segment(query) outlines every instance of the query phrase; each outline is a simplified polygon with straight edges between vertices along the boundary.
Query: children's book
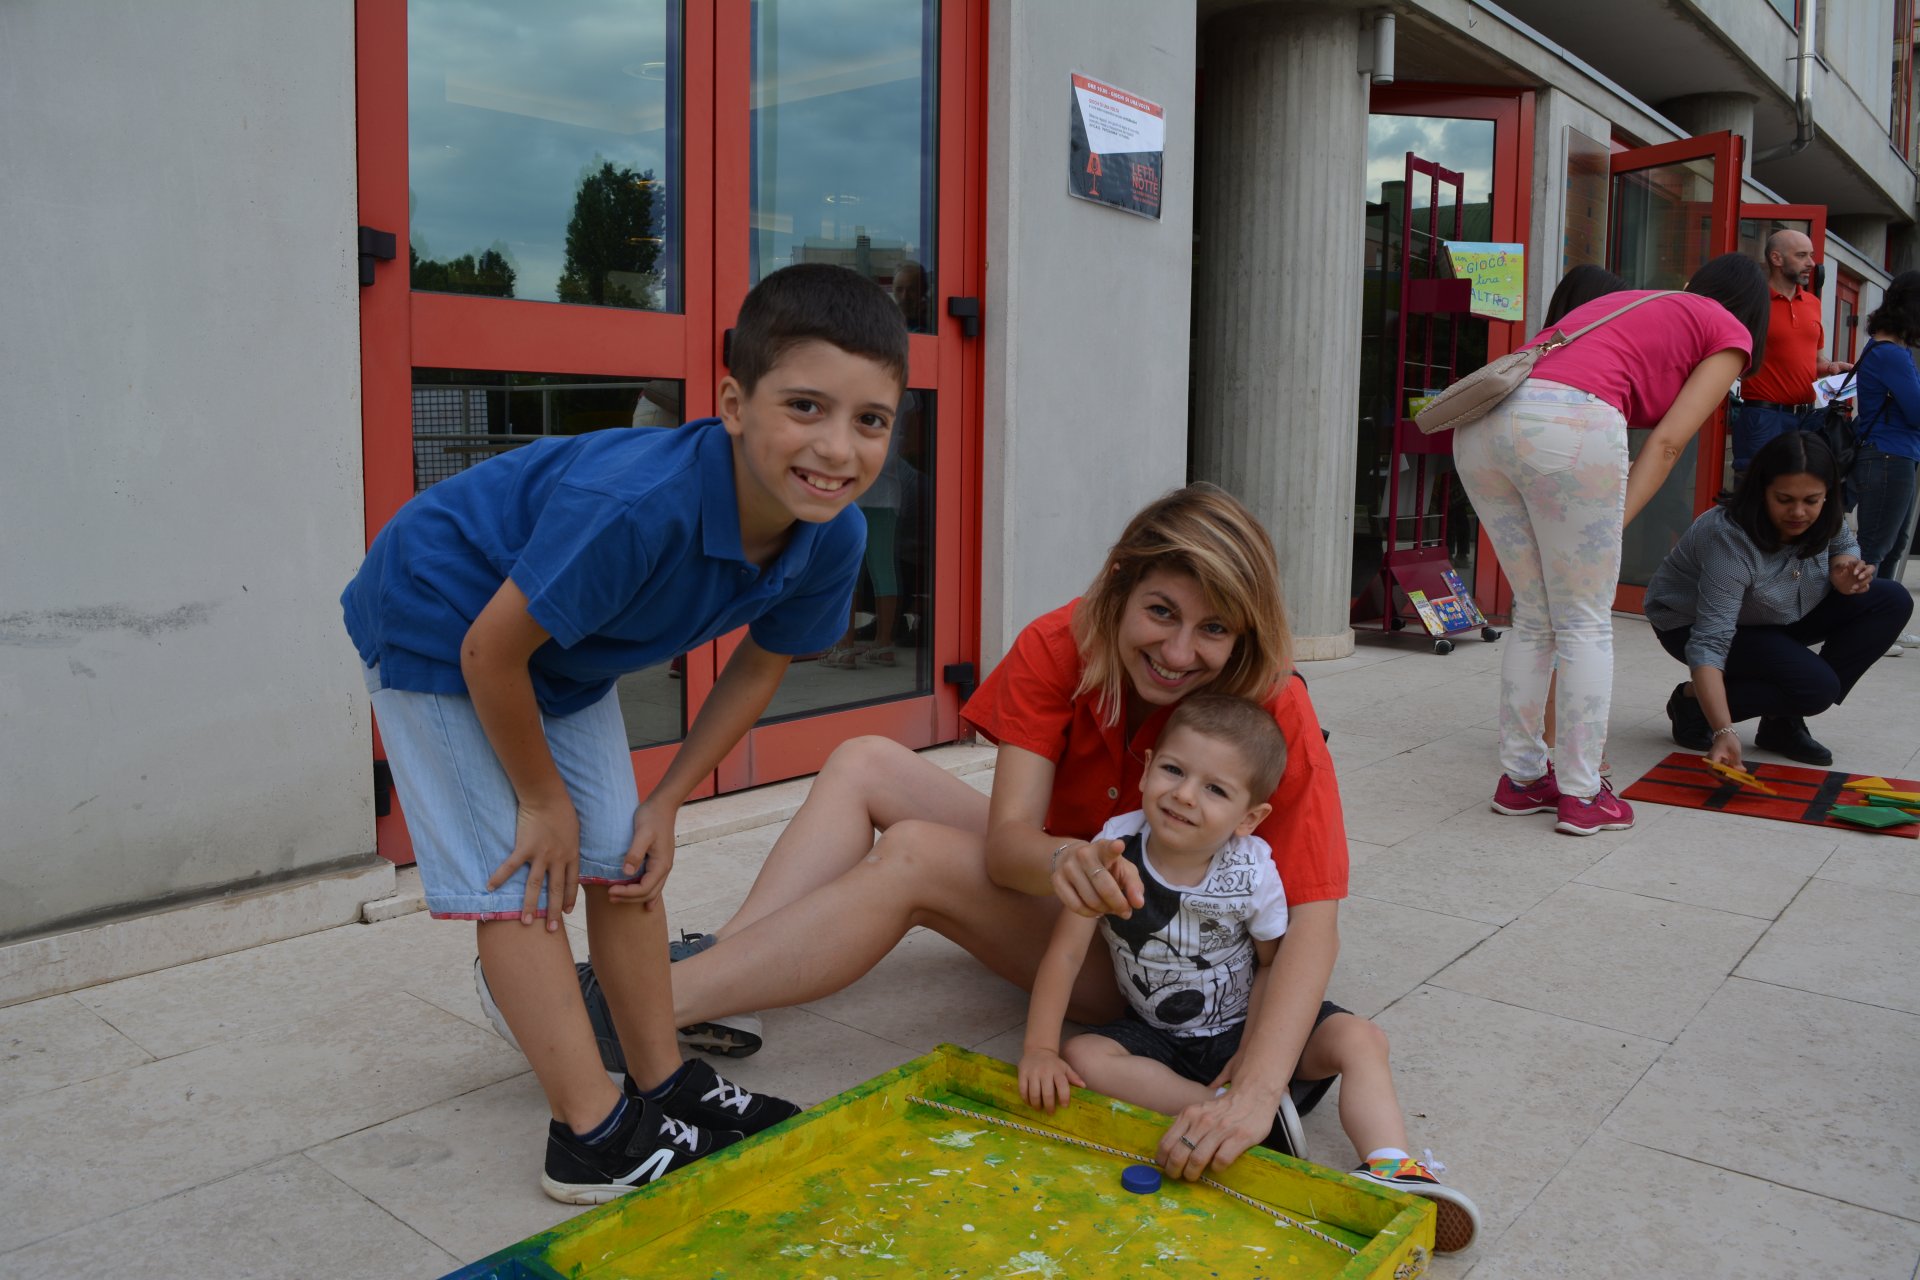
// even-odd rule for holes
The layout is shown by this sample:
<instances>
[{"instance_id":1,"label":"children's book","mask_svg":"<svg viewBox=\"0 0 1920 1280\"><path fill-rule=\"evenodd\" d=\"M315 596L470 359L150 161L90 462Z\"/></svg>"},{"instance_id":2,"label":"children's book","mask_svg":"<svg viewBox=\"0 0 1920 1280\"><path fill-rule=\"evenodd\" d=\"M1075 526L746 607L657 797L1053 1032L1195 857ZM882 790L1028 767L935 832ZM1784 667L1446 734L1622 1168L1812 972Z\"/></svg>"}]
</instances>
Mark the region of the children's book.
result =
<instances>
[{"instance_id":1,"label":"children's book","mask_svg":"<svg viewBox=\"0 0 1920 1280\"><path fill-rule=\"evenodd\" d=\"M1413 604L1428 632L1434 636L1444 636L1448 629L1432 601L1427 598L1424 592L1415 590L1407 593L1409 601Z\"/></svg>"},{"instance_id":2,"label":"children's book","mask_svg":"<svg viewBox=\"0 0 1920 1280\"><path fill-rule=\"evenodd\" d=\"M1444 578L1453 593L1453 597L1460 603L1468 620L1467 626L1484 626L1487 620L1478 608L1459 573L1451 568L1442 572Z\"/></svg>"}]
</instances>

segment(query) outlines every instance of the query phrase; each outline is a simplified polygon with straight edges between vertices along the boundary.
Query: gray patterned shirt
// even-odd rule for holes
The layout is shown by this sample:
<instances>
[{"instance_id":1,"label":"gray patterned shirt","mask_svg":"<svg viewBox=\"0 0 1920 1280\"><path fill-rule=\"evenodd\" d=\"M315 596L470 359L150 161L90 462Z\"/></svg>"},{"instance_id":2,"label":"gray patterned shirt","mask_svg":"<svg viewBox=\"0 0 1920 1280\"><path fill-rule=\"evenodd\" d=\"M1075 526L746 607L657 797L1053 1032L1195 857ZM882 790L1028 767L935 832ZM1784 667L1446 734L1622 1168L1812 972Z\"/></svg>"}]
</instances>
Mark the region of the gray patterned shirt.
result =
<instances>
[{"instance_id":1,"label":"gray patterned shirt","mask_svg":"<svg viewBox=\"0 0 1920 1280\"><path fill-rule=\"evenodd\" d=\"M1683 534L1657 570L1647 588L1643 608L1648 621L1661 632L1692 626L1685 651L1688 665L1724 669L1737 625L1785 625L1798 621L1822 601L1830 589L1828 572L1831 555L1858 555L1857 537L1844 523L1826 550L1803 560L1791 544L1772 552L1763 551L1730 517L1724 508L1716 506L1698 518Z\"/></svg>"}]
</instances>

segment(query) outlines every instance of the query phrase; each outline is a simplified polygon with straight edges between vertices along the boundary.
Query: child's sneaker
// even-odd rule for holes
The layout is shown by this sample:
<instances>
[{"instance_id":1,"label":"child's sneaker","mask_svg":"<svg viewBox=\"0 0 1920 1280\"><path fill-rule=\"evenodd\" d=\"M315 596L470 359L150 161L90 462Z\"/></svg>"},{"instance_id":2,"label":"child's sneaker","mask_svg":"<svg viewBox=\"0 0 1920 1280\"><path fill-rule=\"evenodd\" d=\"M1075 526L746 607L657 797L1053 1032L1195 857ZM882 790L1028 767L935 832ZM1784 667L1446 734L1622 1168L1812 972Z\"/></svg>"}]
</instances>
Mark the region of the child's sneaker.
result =
<instances>
[{"instance_id":1,"label":"child's sneaker","mask_svg":"<svg viewBox=\"0 0 1920 1280\"><path fill-rule=\"evenodd\" d=\"M1634 823L1632 808L1614 794L1610 784L1603 780L1601 789L1590 801L1563 794L1558 801L1556 831L1575 836L1587 836L1602 831L1630 829Z\"/></svg>"},{"instance_id":2,"label":"child's sneaker","mask_svg":"<svg viewBox=\"0 0 1920 1280\"><path fill-rule=\"evenodd\" d=\"M566 1204L600 1205L741 1139L739 1131L703 1130L667 1114L657 1105L627 1094L624 1099L627 1110L615 1132L599 1143L587 1144L562 1121L551 1121L541 1187L549 1197Z\"/></svg>"},{"instance_id":3,"label":"child's sneaker","mask_svg":"<svg viewBox=\"0 0 1920 1280\"><path fill-rule=\"evenodd\" d=\"M1427 1162L1411 1159L1380 1159L1364 1163L1352 1172L1354 1176L1433 1200L1437 1211L1435 1251L1449 1253L1471 1247L1479 1228L1478 1208L1463 1193L1441 1184L1432 1170L1445 1168L1427 1152Z\"/></svg>"},{"instance_id":4,"label":"child's sneaker","mask_svg":"<svg viewBox=\"0 0 1920 1280\"><path fill-rule=\"evenodd\" d=\"M731 1129L750 1137L801 1112L801 1107L787 1100L769 1095L751 1093L718 1075L710 1064L696 1057L685 1062L679 1078L666 1095L652 1101L669 1115L706 1129ZM625 1087L630 1098L638 1098L637 1085L629 1078Z\"/></svg>"},{"instance_id":5,"label":"child's sneaker","mask_svg":"<svg viewBox=\"0 0 1920 1280\"><path fill-rule=\"evenodd\" d=\"M1550 766L1541 778L1524 788L1515 783L1509 776L1503 774L1497 786L1491 806L1494 812L1510 816L1522 816L1555 811L1562 799L1553 770Z\"/></svg>"}]
</instances>

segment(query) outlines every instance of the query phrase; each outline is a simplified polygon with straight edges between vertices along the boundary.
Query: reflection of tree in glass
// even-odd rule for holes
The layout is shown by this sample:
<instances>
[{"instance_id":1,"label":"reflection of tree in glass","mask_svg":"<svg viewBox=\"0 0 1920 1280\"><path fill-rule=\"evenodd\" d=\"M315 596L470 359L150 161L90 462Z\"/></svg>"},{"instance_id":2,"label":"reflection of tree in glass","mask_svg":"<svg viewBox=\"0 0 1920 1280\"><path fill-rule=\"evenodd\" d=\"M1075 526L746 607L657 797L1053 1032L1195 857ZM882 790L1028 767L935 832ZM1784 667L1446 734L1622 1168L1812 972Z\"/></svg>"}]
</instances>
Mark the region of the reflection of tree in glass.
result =
<instances>
[{"instance_id":1,"label":"reflection of tree in glass","mask_svg":"<svg viewBox=\"0 0 1920 1280\"><path fill-rule=\"evenodd\" d=\"M660 187L651 168L641 171L602 160L597 170L590 166L581 177L567 231L565 262L556 289L560 302L655 309L661 279L655 268L662 244Z\"/></svg>"},{"instance_id":2,"label":"reflection of tree in glass","mask_svg":"<svg viewBox=\"0 0 1920 1280\"><path fill-rule=\"evenodd\" d=\"M516 271L498 248L489 249L476 256L469 254L445 261L422 258L414 247L410 245L410 277L413 288L425 291L479 295L506 298L514 297Z\"/></svg>"}]
</instances>

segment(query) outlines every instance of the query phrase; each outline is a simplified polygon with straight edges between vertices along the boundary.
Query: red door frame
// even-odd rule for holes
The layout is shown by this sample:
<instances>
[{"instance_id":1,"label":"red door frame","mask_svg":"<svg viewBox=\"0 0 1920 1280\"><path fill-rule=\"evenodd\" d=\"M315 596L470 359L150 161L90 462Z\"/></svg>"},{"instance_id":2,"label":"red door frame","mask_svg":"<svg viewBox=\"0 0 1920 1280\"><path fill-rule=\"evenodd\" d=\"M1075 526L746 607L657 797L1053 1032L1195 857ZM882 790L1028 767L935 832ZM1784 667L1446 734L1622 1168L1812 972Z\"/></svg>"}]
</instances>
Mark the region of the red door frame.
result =
<instances>
[{"instance_id":1,"label":"red door frame","mask_svg":"<svg viewBox=\"0 0 1920 1280\"><path fill-rule=\"evenodd\" d=\"M1610 181L1626 173L1690 161L1709 160L1713 165L1713 180L1709 204L1709 216L1703 239L1696 249L1701 262L1738 249L1744 141L1730 130L1651 146L1616 150L1610 158ZM1725 452L1726 418L1724 407L1716 410L1699 431L1693 512L1698 516L1713 504L1721 484L1721 461ZM1645 588L1622 584L1616 588L1615 609L1623 612L1642 613ZM1616 226L1610 199L1609 218L1610 261L1612 239Z\"/></svg>"},{"instance_id":2,"label":"red door frame","mask_svg":"<svg viewBox=\"0 0 1920 1280\"><path fill-rule=\"evenodd\" d=\"M1505 91L1486 86L1398 81L1372 87L1369 113L1488 120L1495 124L1493 185L1492 236L1498 242L1530 244L1535 115L1535 96L1531 90ZM1510 611L1511 591L1484 530L1479 534L1473 591L1484 612L1501 615ZM1490 361L1519 347L1531 331L1524 321L1488 321L1488 356Z\"/></svg>"},{"instance_id":3,"label":"red door frame","mask_svg":"<svg viewBox=\"0 0 1920 1280\"><path fill-rule=\"evenodd\" d=\"M712 414L725 324L747 291L751 75L751 0L693 0L682 9L682 312L671 314L411 291L404 252L376 268L374 284L360 290L366 538L370 540L414 492L411 395L413 367L486 368L679 379L688 420ZM940 13L936 333L910 338L910 385L937 393L933 658L932 694L755 728L693 797L815 771L836 743L858 733L881 733L920 747L958 736L958 691L939 678L946 663L978 660L981 343L961 338L959 322L945 315L945 298L982 295L985 280L986 0L943 0ZM356 78L360 224L394 233L404 251L408 232L407 29L405 0L356 0ZM689 720L698 713L737 634L689 654L684 680ZM634 752L635 775L643 795L659 780L678 743ZM394 861L412 860L398 808L377 823L379 850Z\"/></svg>"},{"instance_id":4,"label":"red door frame","mask_svg":"<svg viewBox=\"0 0 1920 1280\"><path fill-rule=\"evenodd\" d=\"M1840 266L1835 273L1835 304L1836 326L1832 350L1833 358L1851 364L1854 360L1858 349L1857 336L1860 327L1864 322L1859 310L1860 294L1864 279ZM1840 319L1840 308L1843 303L1849 308L1849 315L1854 321L1853 325L1843 324ZM1842 335L1837 331L1844 328L1845 349L1842 355L1841 343Z\"/></svg>"}]
</instances>

